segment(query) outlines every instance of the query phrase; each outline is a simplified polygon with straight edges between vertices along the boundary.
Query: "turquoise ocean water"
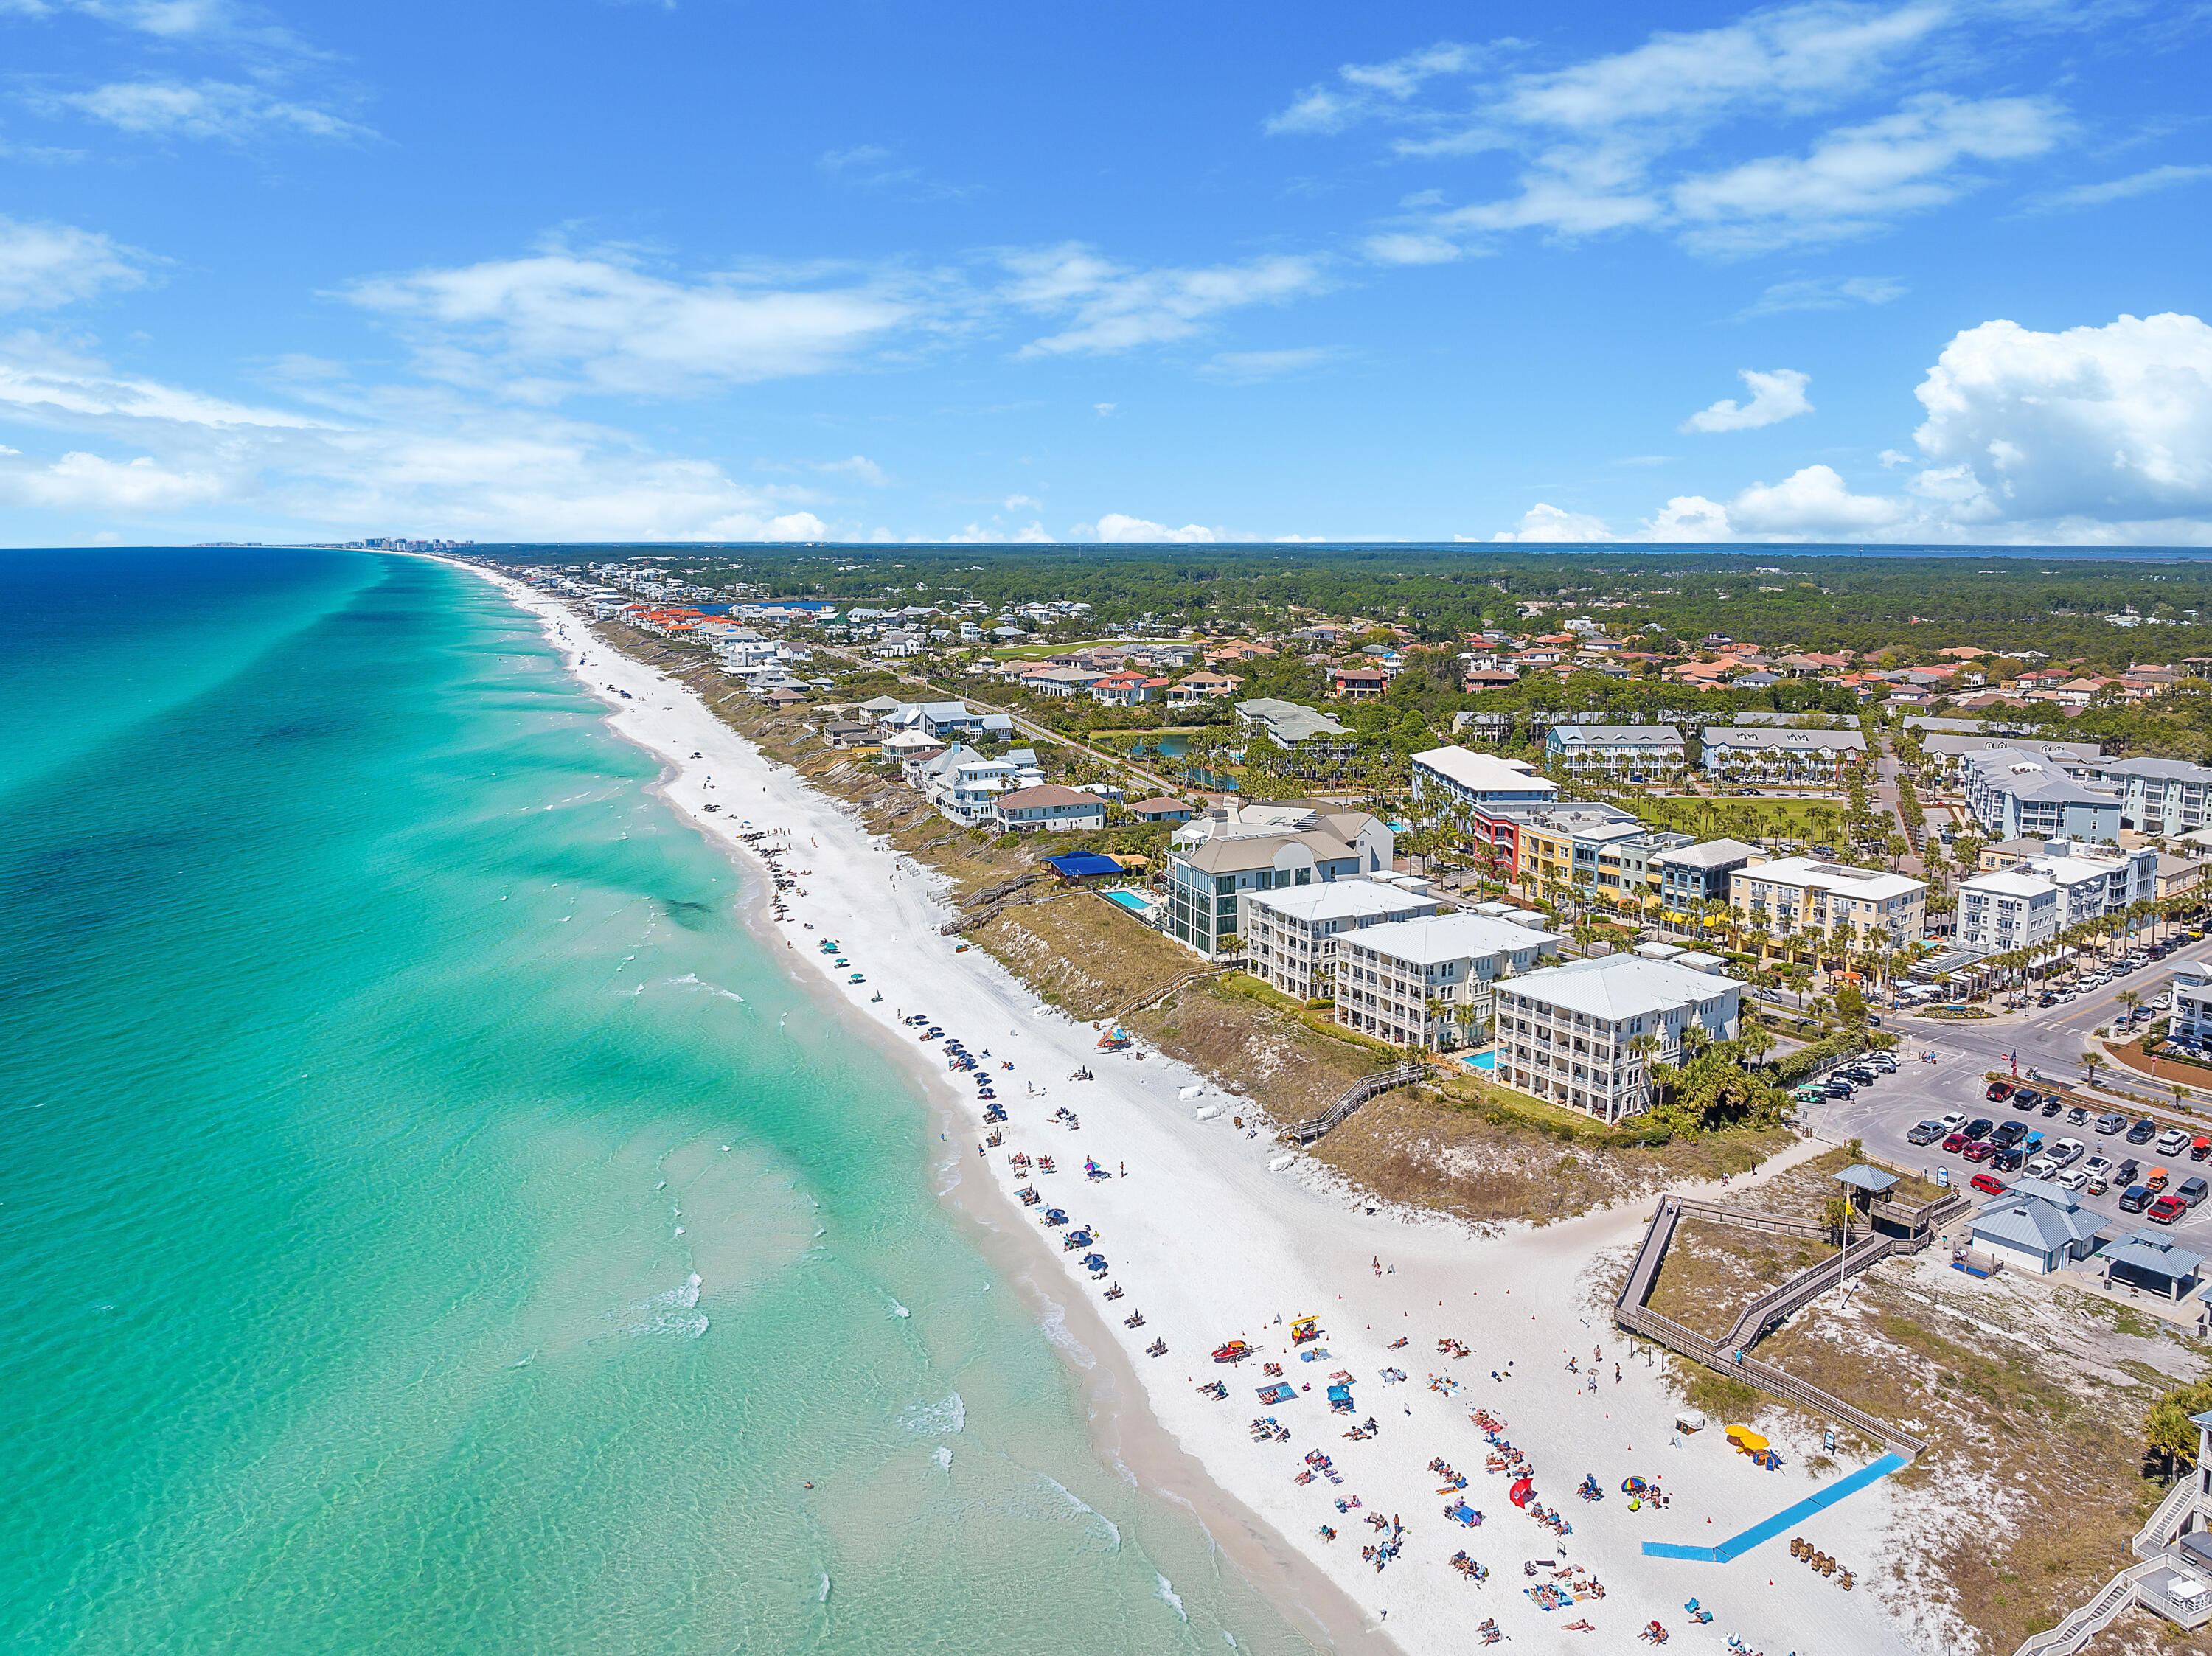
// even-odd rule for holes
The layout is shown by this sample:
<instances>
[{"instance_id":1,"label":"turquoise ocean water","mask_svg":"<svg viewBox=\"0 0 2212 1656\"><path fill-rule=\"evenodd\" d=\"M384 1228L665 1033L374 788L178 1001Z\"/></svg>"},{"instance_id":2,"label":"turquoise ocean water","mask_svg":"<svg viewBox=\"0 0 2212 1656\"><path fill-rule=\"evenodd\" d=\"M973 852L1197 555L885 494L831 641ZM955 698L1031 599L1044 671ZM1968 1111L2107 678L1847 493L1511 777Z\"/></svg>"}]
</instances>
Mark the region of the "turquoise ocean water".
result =
<instances>
[{"instance_id":1,"label":"turquoise ocean water","mask_svg":"<svg viewBox=\"0 0 2212 1656\"><path fill-rule=\"evenodd\" d=\"M647 794L653 763L610 735L526 619L471 576L370 554L211 550L9 553L0 663L14 735L0 747L0 1652L212 1653L1164 1652L1309 1647L1210 1548L1196 1522L1098 1465L1068 1364L933 1192L936 1132L911 1084L788 983L739 924L742 876Z\"/></svg>"}]
</instances>

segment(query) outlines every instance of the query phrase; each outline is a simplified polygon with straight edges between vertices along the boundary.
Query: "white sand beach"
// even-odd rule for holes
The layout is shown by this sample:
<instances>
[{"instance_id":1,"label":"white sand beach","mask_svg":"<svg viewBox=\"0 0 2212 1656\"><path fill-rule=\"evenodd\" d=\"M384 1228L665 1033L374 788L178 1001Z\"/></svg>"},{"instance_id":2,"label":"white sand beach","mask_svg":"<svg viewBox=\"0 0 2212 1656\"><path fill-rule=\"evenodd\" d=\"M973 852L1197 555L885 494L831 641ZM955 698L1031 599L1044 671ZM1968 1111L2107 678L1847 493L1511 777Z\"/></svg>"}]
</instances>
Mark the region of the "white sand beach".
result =
<instances>
[{"instance_id":1,"label":"white sand beach","mask_svg":"<svg viewBox=\"0 0 2212 1656\"><path fill-rule=\"evenodd\" d=\"M1814 1493L1802 1464L1817 1445L1783 1443L1790 1465L1762 1471L1710 1429L1679 1437L1662 1379L1613 1328L1585 1281L1600 1255L1619 1259L1649 1216L1644 1205L1477 1240L1462 1227L1356 1207L1304 1157L1271 1172L1286 1153L1268 1133L1231 1125L1243 1105L1158 1053L1098 1052L1094 1030L1047 1009L980 949L957 954L929 879L782 766L770 764L682 686L609 650L556 600L489 576L544 623L585 683L611 706L613 729L665 761L668 801L743 858L750 829L781 830L792 919L759 925L854 1019L924 1065L953 1119L952 1199L1026 1249L1030 1278L1067 1308L1066 1330L1116 1374L1133 1375L1149 1414L1233 1503L1271 1531L1224 1547L1247 1568L1265 1574L1252 1550L1298 1562L1338 1591L1303 1595L1306 1607L1337 1642L1423 1652L1474 1648L1478 1623L1491 1617L1516 1651L1623 1650L1656 1618L1683 1650L1725 1652L1729 1635L1771 1656L1911 1650L1913 1623L1874 1592L1902 1494L1881 1482L1725 1565L1646 1558L1644 1540L1711 1544ZM1010 1116L1003 1148L981 1156L975 1077L945 1073L940 1047L898 1020L920 1010L975 1052ZM1564 1539L1508 1502L1509 1477L1488 1471L1476 1407L1504 1421L1503 1435L1533 1462L1537 1498L1572 1526ZM1079 1262L1013 1193L1025 1181L1092 1233L1125 1296L1109 1304ZM1605 1593L1547 1611L1527 1597L1528 1560L1578 1566ZM1789 1537L1801 1533L1860 1573L1849 1593L1790 1558ZM1478 1527L1449 1520L1438 1459L1462 1473ZM1660 1479L1671 1504L1632 1512L1620 1484L1629 1475ZM1361 1552L1384 1538L1366 1520L1402 1520L1401 1549L1379 1571ZM1290 1321L1317 1314L1322 1361L1291 1356ZM1262 1406L1263 1362L1281 1364L1296 1399ZM1355 1412L1332 1415L1324 1392L1333 1374L1352 1376ZM1054 1156L1058 1172L1017 1179L1012 1151ZM1217 1367L1209 1351L1233 1338L1258 1348L1251 1361ZM1267 1415L1289 1429L1290 1442L1254 1441L1249 1423ZM1317 1449L1342 1480L1294 1481ZM1477 1586L1447 1562L1462 1549L1492 1572ZM1606 1491L1595 1504L1576 1497L1586 1472ZM1380 1430L1364 1441L1341 1434L1371 1416ZM1701 1626L1683 1613L1693 1596L1714 1614ZM1133 1452L1121 1458L1149 1484L1152 1465ZM825 936L842 944L842 970L817 949ZM1061 1106L1079 1114L1079 1130L1049 1119ZM1466 1357L1439 1355L1443 1338L1465 1343ZM1112 1176L1085 1178L1086 1156ZM1219 1380L1225 1402L1198 1389Z\"/></svg>"}]
</instances>

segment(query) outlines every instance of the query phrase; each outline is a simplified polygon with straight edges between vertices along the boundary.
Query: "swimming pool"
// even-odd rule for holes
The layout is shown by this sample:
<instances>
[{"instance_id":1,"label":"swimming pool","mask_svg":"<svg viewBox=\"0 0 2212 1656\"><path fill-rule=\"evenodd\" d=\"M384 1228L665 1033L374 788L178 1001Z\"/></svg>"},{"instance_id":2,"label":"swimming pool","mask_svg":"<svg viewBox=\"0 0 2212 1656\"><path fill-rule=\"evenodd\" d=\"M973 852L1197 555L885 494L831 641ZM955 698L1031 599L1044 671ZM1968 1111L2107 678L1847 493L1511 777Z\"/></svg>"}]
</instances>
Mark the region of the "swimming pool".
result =
<instances>
[{"instance_id":1,"label":"swimming pool","mask_svg":"<svg viewBox=\"0 0 2212 1656\"><path fill-rule=\"evenodd\" d=\"M1134 891L1125 889L1115 889L1104 894L1110 901L1141 915L1149 913L1153 905L1150 901Z\"/></svg>"},{"instance_id":2,"label":"swimming pool","mask_svg":"<svg viewBox=\"0 0 2212 1656\"><path fill-rule=\"evenodd\" d=\"M1480 1052L1462 1056L1461 1062L1473 1068L1486 1071L1495 1071L1495 1057L1494 1049L1486 1049Z\"/></svg>"}]
</instances>

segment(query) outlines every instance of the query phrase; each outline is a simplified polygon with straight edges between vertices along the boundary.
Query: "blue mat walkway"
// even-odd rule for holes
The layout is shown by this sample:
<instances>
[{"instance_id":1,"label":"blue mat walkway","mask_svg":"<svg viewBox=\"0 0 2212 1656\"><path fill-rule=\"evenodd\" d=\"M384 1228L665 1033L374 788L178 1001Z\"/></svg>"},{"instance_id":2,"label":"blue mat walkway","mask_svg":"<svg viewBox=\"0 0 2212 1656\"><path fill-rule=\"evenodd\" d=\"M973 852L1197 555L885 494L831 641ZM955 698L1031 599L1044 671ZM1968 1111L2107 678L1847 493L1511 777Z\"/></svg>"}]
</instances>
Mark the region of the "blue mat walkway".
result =
<instances>
[{"instance_id":1,"label":"blue mat walkway","mask_svg":"<svg viewBox=\"0 0 2212 1656\"><path fill-rule=\"evenodd\" d=\"M1887 1453L1868 1465L1832 1483L1810 1497L1715 1546L1697 1546L1646 1541L1641 1548L1645 1556L1700 1561L1726 1562L1778 1534L1796 1523L1903 1468L1908 1461L1895 1453Z\"/></svg>"}]
</instances>

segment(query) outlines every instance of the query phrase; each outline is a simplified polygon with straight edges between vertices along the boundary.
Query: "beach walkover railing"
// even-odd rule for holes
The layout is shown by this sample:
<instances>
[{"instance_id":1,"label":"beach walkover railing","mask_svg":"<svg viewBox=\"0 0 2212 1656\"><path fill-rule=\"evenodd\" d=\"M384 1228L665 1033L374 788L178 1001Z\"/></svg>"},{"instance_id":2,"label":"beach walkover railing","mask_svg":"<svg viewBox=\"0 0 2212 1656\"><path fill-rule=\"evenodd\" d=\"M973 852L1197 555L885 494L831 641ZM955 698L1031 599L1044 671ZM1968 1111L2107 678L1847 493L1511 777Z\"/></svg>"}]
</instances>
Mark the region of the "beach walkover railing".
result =
<instances>
[{"instance_id":1,"label":"beach walkover railing","mask_svg":"<svg viewBox=\"0 0 2212 1656\"><path fill-rule=\"evenodd\" d=\"M1750 1228L1826 1236L1823 1228L1720 1204L1662 1197L1634 1258L1614 1310L1615 1324L1715 1370L1834 1418L1910 1460L1926 1448L1926 1441L1879 1419L1808 1383L1747 1355L1736 1341L1712 1339L1647 1307L1647 1301L1679 1222L1685 1217L1715 1219ZM1896 1247L1896 1239L1882 1237L1865 1251L1863 1264L1887 1255ZM1836 1280L1837 1263L1832 1260L1818 1269L1826 1287Z\"/></svg>"},{"instance_id":2,"label":"beach walkover railing","mask_svg":"<svg viewBox=\"0 0 2212 1656\"><path fill-rule=\"evenodd\" d=\"M1281 1137L1303 1146L1312 1143L1346 1120L1361 1104L1383 1093L1416 1083L1427 1076L1426 1065L1417 1062L1406 1062L1356 1082L1323 1114L1283 1128Z\"/></svg>"},{"instance_id":3,"label":"beach walkover railing","mask_svg":"<svg viewBox=\"0 0 2212 1656\"><path fill-rule=\"evenodd\" d=\"M2120 1571L2094 1596L2053 1628L2030 1636L2019 1648L2016 1656L2072 1656L2138 1599L2137 1583L2172 1562L2165 1552L2197 1505L2197 1476L2193 1473L2178 1480L2131 1543L2131 1549L2142 1561Z\"/></svg>"},{"instance_id":4,"label":"beach walkover railing","mask_svg":"<svg viewBox=\"0 0 2212 1656\"><path fill-rule=\"evenodd\" d=\"M1147 1010L1182 989L1200 982L1224 976L1237 968L1225 966L1216 968L1201 968L1186 971L1163 986L1145 991L1104 1016L1110 1020L1117 1022L1136 1012Z\"/></svg>"}]
</instances>

